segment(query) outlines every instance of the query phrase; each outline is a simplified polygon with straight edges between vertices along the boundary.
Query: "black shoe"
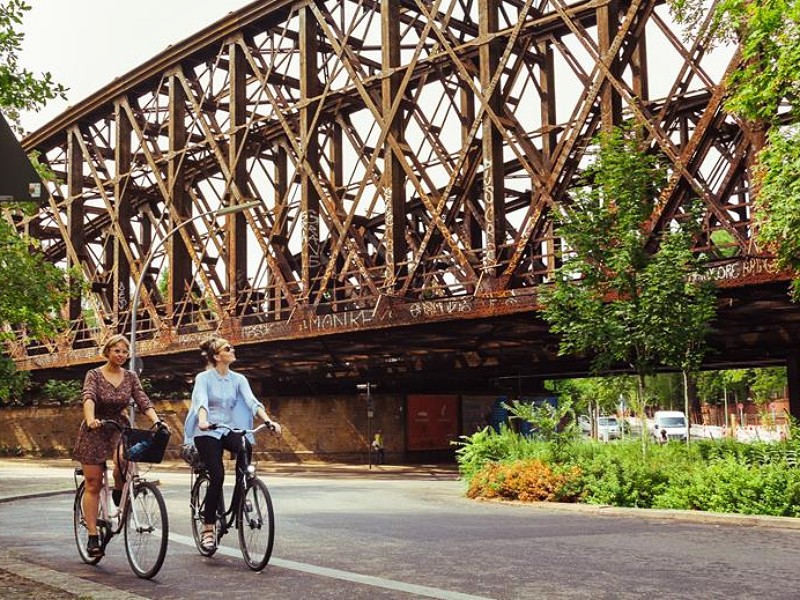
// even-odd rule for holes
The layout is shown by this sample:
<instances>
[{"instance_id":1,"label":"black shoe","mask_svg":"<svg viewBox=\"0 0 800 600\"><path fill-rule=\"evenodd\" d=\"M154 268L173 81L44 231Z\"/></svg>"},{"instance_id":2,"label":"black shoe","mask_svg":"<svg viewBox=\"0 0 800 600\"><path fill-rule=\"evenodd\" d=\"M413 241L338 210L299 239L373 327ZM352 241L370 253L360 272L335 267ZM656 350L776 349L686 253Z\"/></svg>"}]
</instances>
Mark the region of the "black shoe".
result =
<instances>
[{"instance_id":1,"label":"black shoe","mask_svg":"<svg viewBox=\"0 0 800 600\"><path fill-rule=\"evenodd\" d=\"M115 505L115 506L119 506L121 500L122 494L122 490L117 489L113 489L112 492L112 499Z\"/></svg>"},{"instance_id":2,"label":"black shoe","mask_svg":"<svg viewBox=\"0 0 800 600\"><path fill-rule=\"evenodd\" d=\"M90 557L102 557L104 554L99 542L99 539L97 535L90 535L88 539L87 548L87 552Z\"/></svg>"}]
</instances>

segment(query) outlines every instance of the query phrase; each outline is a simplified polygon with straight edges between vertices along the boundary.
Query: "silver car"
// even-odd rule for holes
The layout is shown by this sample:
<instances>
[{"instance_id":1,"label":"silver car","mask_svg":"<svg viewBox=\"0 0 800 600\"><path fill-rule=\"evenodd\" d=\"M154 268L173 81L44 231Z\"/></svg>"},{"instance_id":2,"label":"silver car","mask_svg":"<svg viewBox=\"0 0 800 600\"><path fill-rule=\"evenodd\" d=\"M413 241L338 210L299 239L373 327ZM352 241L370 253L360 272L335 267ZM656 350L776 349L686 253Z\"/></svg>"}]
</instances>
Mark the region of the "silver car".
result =
<instances>
[{"instance_id":1,"label":"silver car","mask_svg":"<svg viewBox=\"0 0 800 600\"><path fill-rule=\"evenodd\" d=\"M618 419L614 416L602 416L598 418L597 428L598 430L598 438L604 440L619 439L621 436L621 428Z\"/></svg>"}]
</instances>

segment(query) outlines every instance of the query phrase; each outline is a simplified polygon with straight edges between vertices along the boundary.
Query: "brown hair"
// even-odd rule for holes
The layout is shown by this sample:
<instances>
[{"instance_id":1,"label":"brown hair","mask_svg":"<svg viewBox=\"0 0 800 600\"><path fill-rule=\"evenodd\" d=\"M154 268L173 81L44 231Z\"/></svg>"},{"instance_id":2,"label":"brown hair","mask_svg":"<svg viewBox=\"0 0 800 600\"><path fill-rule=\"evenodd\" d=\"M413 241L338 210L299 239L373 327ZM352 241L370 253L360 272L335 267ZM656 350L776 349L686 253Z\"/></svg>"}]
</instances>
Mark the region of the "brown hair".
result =
<instances>
[{"instance_id":1,"label":"brown hair","mask_svg":"<svg viewBox=\"0 0 800 600\"><path fill-rule=\"evenodd\" d=\"M119 334L115 334L107 340L104 344L101 349L102 355L107 358L109 357L111 348L121 342L124 342L126 346L130 349L130 343L126 336Z\"/></svg>"},{"instance_id":2,"label":"brown hair","mask_svg":"<svg viewBox=\"0 0 800 600\"><path fill-rule=\"evenodd\" d=\"M217 360L216 356L224 346L229 345L229 342L223 338L217 337L213 337L200 344L201 354L207 365L214 366L216 365Z\"/></svg>"}]
</instances>

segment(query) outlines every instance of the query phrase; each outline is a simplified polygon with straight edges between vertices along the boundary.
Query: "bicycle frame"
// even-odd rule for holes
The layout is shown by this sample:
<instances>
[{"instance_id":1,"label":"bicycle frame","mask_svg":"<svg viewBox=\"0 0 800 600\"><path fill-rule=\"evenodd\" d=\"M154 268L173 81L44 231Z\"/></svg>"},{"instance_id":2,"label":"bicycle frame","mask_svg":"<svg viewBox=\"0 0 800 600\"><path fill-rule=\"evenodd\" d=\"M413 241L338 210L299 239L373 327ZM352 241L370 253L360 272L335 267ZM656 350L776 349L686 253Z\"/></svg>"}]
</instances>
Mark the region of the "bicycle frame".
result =
<instances>
[{"instance_id":1,"label":"bicycle frame","mask_svg":"<svg viewBox=\"0 0 800 600\"><path fill-rule=\"evenodd\" d=\"M122 481L121 495L118 508L113 506L112 491L113 487L110 482L108 461L103 461L97 513L96 528L101 550L100 554L88 554L85 545L89 537L86 515L84 511L83 502L86 495L85 473L82 466L75 469L74 476L76 491L73 521L79 554L84 562L93 565L100 561L110 540L123 532L125 540L125 550L132 569L140 577L149 579L156 575L161 567L167 550L168 530L168 517L164 500L156 482L147 480L140 476L139 465L135 461L123 460L121 446L116 449L116 463L119 468Z\"/></svg>"},{"instance_id":2,"label":"bicycle frame","mask_svg":"<svg viewBox=\"0 0 800 600\"><path fill-rule=\"evenodd\" d=\"M140 479L138 464L130 461L118 460L118 464L123 478L120 505L112 509L113 502L111 497L113 488L110 483L108 463L104 462L102 466L102 482L99 497L99 508L97 520L98 529L106 527L107 531L101 539L104 548L112 537L121 533L127 521L127 510L133 510L134 523L139 526L140 521L137 517L136 511L131 500L131 494L134 483ZM77 489L82 481L77 478L84 476L82 467L77 467L74 472L75 488Z\"/></svg>"},{"instance_id":3,"label":"bicycle frame","mask_svg":"<svg viewBox=\"0 0 800 600\"><path fill-rule=\"evenodd\" d=\"M218 521L221 525L221 529L217 534L218 540L234 526L238 508L233 501L226 510L225 505L224 493L220 497L220 505L218 508ZM247 484L252 478L256 477L256 469L251 460L247 460L241 477L236 469L234 469L235 474L234 489L232 497L236 497L236 492L238 488L240 494L244 492ZM241 443L240 452L246 452L246 434L254 434L268 427L266 424L263 424L251 430L235 430L225 425L216 425L215 428L218 427L226 428L233 433L241 434L240 439ZM194 488L195 481L201 474L208 473L204 466L199 468L193 468L190 479L190 490Z\"/></svg>"},{"instance_id":4,"label":"bicycle frame","mask_svg":"<svg viewBox=\"0 0 800 600\"><path fill-rule=\"evenodd\" d=\"M239 545L246 563L251 570L259 571L265 567L271 555L274 539L274 513L271 499L267 486L256 474L256 469L251 460L246 457L241 470L237 469L234 485L234 497L229 508L225 510L224 497L220 498L216 519L216 542L234 526L238 529ZM190 480L190 508L192 512L192 529L198 551L204 556L213 556L217 547L207 548L201 543L202 531L205 527L202 511L210 482L208 471L203 467L194 467ZM270 426L265 424L252 430L234 429L226 426L222 426L241 436L241 452L247 449L246 435L258 432Z\"/></svg>"}]
</instances>

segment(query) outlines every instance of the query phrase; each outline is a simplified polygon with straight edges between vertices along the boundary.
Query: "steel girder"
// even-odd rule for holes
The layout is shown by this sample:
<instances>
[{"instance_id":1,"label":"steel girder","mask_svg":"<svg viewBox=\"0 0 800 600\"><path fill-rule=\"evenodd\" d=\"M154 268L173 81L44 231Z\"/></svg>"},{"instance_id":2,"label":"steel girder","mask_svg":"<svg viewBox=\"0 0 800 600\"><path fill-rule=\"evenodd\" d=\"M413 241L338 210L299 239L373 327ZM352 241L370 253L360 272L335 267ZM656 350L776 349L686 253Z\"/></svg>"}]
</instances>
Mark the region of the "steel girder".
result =
<instances>
[{"instance_id":1,"label":"steel girder","mask_svg":"<svg viewBox=\"0 0 800 600\"><path fill-rule=\"evenodd\" d=\"M103 338L129 329L132 288L141 282L139 354L156 355L194 349L199 339L216 331L241 344L318 338L330 335L526 313L535 309L537 288L552 277L560 242L549 214L568 198L596 133L630 119L639 122L652 143L672 161L672 176L649 226L653 235L681 217L688 201L699 197L706 207L705 232L697 246L720 263L713 272L723 285L734 286L783 278L753 245L748 165L756 148L749 128L723 112L724 76L739 64L734 47L709 52L702 33L685 42L664 4L654 0L512 0L335 0L303 2L264 0L234 13L115 81L24 140L58 177L38 215L18 221L20 229L41 239L45 253L55 264L80 267L91 289L64 308L72 326L67 336L46 344L12 343L12 356L23 369L49 369L94 361ZM185 220L222 207L254 200L260 205L239 215L201 217L166 240L167 232ZM472 344L452 344L448 348L465 366L491 365L493 359ZM156 253L148 271L141 272L149 252Z\"/></svg>"}]
</instances>

